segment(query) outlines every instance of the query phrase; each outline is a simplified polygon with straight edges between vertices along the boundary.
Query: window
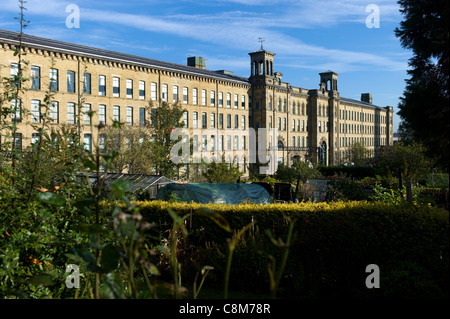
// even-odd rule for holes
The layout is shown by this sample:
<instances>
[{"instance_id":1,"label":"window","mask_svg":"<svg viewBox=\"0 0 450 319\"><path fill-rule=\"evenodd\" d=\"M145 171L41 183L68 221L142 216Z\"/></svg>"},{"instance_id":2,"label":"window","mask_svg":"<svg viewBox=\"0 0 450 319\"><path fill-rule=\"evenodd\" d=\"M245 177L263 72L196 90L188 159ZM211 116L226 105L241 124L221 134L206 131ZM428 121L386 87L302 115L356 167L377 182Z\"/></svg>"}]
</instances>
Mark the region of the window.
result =
<instances>
[{"instance_id":1,"label":"window","mask_svg":"<svg viewBox=\"0 0 450 319\"><path fill-rule=\"evenodd\" d=\"M231 136L229 135L225 136L227 137L227 150L231 150Z\"/></svg>"},{"instance_id":2,"label":"window","mask_svg":"<svg viewBox=\"0 0 450 319\"><path fill-rule=\"evenodd\" d=\"M127 106L126 115L126 121L127 125L132 126L133 124L133 107L129 106Z\"/></svg>"},{"instance_id":3,"label":"window","mask_svg":"<svg viewBox=\"0 0 450 319\"><path fill-rule=\"evenodd\" d=\"M204 112L202 114L202 128L207 128L207 114L208 113Z\"/></svg>"},{"instance_id":4,"label":"window","mask_svg":"<svg viewBox=\"0 0 450 319\"><path fill-rule=\"evenodd\" d=\"M38 90L40 90L40 67L31 65L31 89Z\"/></svg>"},{"instance_id":5,"label":"window","mask_svg":"<svg viewBox=\"0 0 450 319\"><path fill-rule=\"evenodd\" d=\"M183 87L183 104L188 104L188 87Z\"/></svg>"},{"instance_id":6,"label":"window","mask_svg":"<svg viewBox=\"0 0 450 319\"><path fill-rule=\"evenodd\" d=\"M83 93L86 94L91 94L91 74L89 73L84 73L83 80Z\"/></svg>"},{"instance_id":7,"label":"window","mask_svg":"<svg viewBox=\"0 0 450 319\"><path fill-rule=\"evenodd\" d=\"M211 135L211 151L214 151L215 147L215 135Z\"/></svg>"},{"instance_id":8,"label":"window","mask_svg":"<svg viewBox=\"0 0 450 319\"><path fill-rule=\"evenodd\" d=\"M279 116L278 121L278 130L281 130L281 119Z\"/></svg>"},{"instance_id":9,"label":"window","mask_svg":"<svg viewBox=\"0 0 450 319\"><path fill-rule=\"evenodd\" d=\"M12 99L11 102L11 121L14 122L21 122L21 100L19 99Z\"/></svg>"},{"instance_id":10,"label":"window","mask_svg":"<svg viewBox=\"0 0 450 319\"><path fill-rule=\"evenodd\" d=\"M244 150L246 149L246 137L244 134L242 137L241 135L242 142L241 140L242 150Z\"/></svg>"},{"instance_id":11,"label":"window","mask_svg":"<svg viewBox=\"0 0 450 319\"><path fill-rule=\"evenodd\" d=\"M292 120L292 131L295 131L295 120Z\"/></svg>"},{"instance_id":12,"label":"window","mask_svg":"<svg viewBox=\"0 0 450 319\"><path fill-rule=\"evenodd\" d=\"M67 104L67 123L70 124L75 124L75 103L69 102Z\"/></svg>"},{"instance_id":13,"label":"window","mask_svg":"<svg viewBox=\"0 0 450 319\"><path fill-rule=\"evenodd\" d=\"M120 122L120 106L115 105L114 107L113 105L113 121Z\"/></svg>"},{"instance_id":14,"label":"window","mask_svg":"<svg viewBox=\"0 0 450 319\"><path fill-rule=\"evenodd\" d=\"M219 136L219 141L218 150L223 150L224 136L222 135Z\"/></svg>"},{"instance_id":15,"label":"window","mask_svg":"<svg viewBox=\"0 0 450 319\"><path fill-rule=\"evenodd\" d=\"M40 123L40 100L31 100L31 111L32 123Z\"/></svg>"},{"instance_id":16,"label":"window","mask_svg":"<svg viewBox=\"0 0 450 319\"><path fill-rule=\"evenodd\" d=\"M15 133L15 135L13 137L14 148L17 150L22 150L22 134L20 133Z\"/></svg>"},{"instance_id":17,"label":"window","mask_svg":"<svg viewBox=\"0 0 450 319\"><path fill-rule=\"evenodd\" d=\"M237 109L238 107L238 95L236 94L234 94L234 108Z\"/></svg>"},{"instance_id":18,"label":"window","mask_svg":"<svg viewBox=\"0 0 450 319\"><path fill-rule=\"evenodd\" d=\"M92 148L92 145L91 134L84 134L84 149L90 152L91 152Z\"/></svg>"},{"instance_id":19,"label":"window","mask_svg":"<svg viewBox=\"0 0 450 319\"><path fill-rule=\"evenodd\" d=\"M194 88L193 91L193 105L197 105L198 103L198 89Z\"/></svg>"},{"instance_id":20,"label":"window","mask_svg":"<svg viewBox=\"0 0 450 319\"><path fill-rule=\"evenodd\" d=\"M133 81L130 79L126 79L126 98L133 98Z\"/></svg>"},{"instance_id":21,"label":"window","mask_svg":"<svg viewBox=\"0 0 450 319\"><path fill-rule=\"evenodd\" d=\"M19 83L19 88L20 86L19 79L17 78L18 76L18 64L16 63L11 63L11 81L13 81L12 86L17 88L16 83Z\"/></svg>"},{"instance_id":22,"label":"window","mask_svg":"<svg viewBox=\"0 0 450 319\"><path fill-rule=\"evenodd\" d=\"M99 105L99 124L101 124L105 125L106 123L106 105Z\"/></svg>"},{"instance_id":23,"label":"window","mask_svg":"<svg viewBox=\"0 0 450 319\"><path fill-rule=\"evenodd\" d=\"M202 105L205 106L206 106L206 90L202 90Z\"/></svg>"},{"instance_id":24,"label":"window","mask_svg":"<svg viewBox=\"0 0 450 319\"><path fill-rule=\"evenodd\" d=\"M235 127L233 128L238 129L239 125L239 116L237 115L236 114L234 118L235 126Z\"/></svg>"},{"instance_id":25,"label":"window","mask_svg":"<svg viewBox=\"0 0 450 319\"><path fill-rule=\"evenodd\" d=\"M207 150L207 135L202 135L202 150L205 151Z\"/></svg>"},{"instance_id":26,"label":"window","mask_svg":"<svg viewBox=\"0 0 450 319\"><path fill-rule=\"evenodd\" d=\"M156 101L157 99L157 83L152 82L151 85L151 99L152 101Z\"/></svg>"},{"instance_id":27,"label":"window","mask_svg":"<svg viewBox=\"0 0 450 319\"><path fill-rule=\"evenodd\" d=\"M167 84L163 84L162 91L162 100L165 102L169 101L168 100L168 86Z\"/></svg>"},{"instance_id":28,"label":"window","mask_svg":"<svg viewBox=\"0 0 450 319\"><path fill-rule=\"evenodd\" d=\"M193 112L193 128L198 128L198 112Z\"/></svg>"},{"instance_id":29,"label":"window","mask_svg":"<svg viewBox=\"0 0 450 319\"><path fill-rule=\"evenodd\" d=\"M120 79L117 77L113 77L113 97L120 97Z\"/></svg>"},{"instance_id":30,"label":"window","mask_svg":"<svg viewBox=\"0 0 450 319\"><path fill-rule=\"evenodd\" d=\"M75 93L75 72L73 71L67 71L67 92L70 93Z\"/></svg>"},{"instance_id":31,"label":"window","mask_svg":"<svg viewBox=\"0 0 450 319\"><path fill-rule=\"evenodd\" d=\"M238 139L239 138L236 134L234 137L234 150L238 150L239 149L238 144L239 144Z\"/></svg>"},{"instance_id":32,"label":"window","mask_svg":"<svg viewBox=\"0 0 450 319\"><path fill-rule=\"evenodd\" d=\"M223 128L223 114L221 114L223 113L219 114L219 128Z\"/></svg>"},{"instance_id":33,"label":"window","mask_svg":"<svg viewBox=\"0 0 450 319\"><path fill-rule=\"evenodd\" d=\"M227 114L227 128L231 128L231 114Z\"/></svg>"},{"instance_id":34,"label":"window","mask_svg":"<svg viewBox=\"0 0 450 319\"><path fill-rule=\"evenodd\" d=\"M286 130L286 118L283 118L283 130Z\"/></svg>"},{"instance_id":35,"label":"window","mask_svg":"<svg viewBox=\"0 0 450 319\"><path fill-rule=\"evenodd\" d=\"M229 93L227 93L227 108L230 108L231 106L231 94Z\"/></svg>"},{"instance_id":36,"label":"window","mask_svg":"<svg viewBox=\"0 0 450 319\"><path fill-rule=\"evenodd\" d=\"M146 122L145 113L145 109L144 107L140 107L139 110L139 125L141 126L145 126Z\"/></svg>"},{"instance_id":37,"label":"window","mask_svg":"<svg viewBox=\"0 0 450 319\"><path fill-rule=\"evenodd\" d=\"M215 106L215 91L211 91L210 93L211 101L211 106Z\"/></svg>"},{"instance_id":38,"label":"window","mask_svg":"<svg viewBox=\"0 0 450 319\"><path fill-rule=\"evenodd\" d=\"M242 95L241 98L241 109L245 109L245 95ZM271 104L271 99L270 102Z\"/></svg>"},{"instance_id":39,"label":"window","mask_svg":"<svg viewBox=\"0 0 450 319\"><path fill-rule=\"evenodd\" d=\"M139 99L141 100L145 100L145 82L143 81L139 81Z\"/></svg>"},{"instance_id":40,"label":"window","mask_svg":"<svg viewBox=\"0 0 450 319\"><path fill-rule=\"evenodd\" d=\"M178 102L178 86L173 86L173 101L174 103Z\"/></svg>"},{"instance_id":41,"label":"window","mask_svg":"<svg viewBox=\"0 0 450 319\"><path fill-rule=\"evenodd\" d=\"M188 111L184 111L183 113L183 117L184 127L187 128L189 127L189 118Z\"/></svg>"},{"instance_id":42,"label":"window","mask_svg":"<svg viewBox=\"0 0 450 319\"><path fill-rule=\"evenodd\" d=\"M278 110L280 113L281 111L281 100L279 97L278 102L278 106L277 104Z\"/></svg>"},{"instance_id":43,"label":"window","mask_svg":"<svg viewBox=\"0 0 450 319\"><path fill-rule=\"evenodd\" d=\"M50 68L50 91L58 91L58 70L53 68Z\"/></svg>"},{"instance_id":44,"label":"window","mask_svg":"<svg viewBox=\"0 0 450 319\"><path fill-rule=\"evenodd\" d=\"M83 104L84 122L85 125L90 125L91 123L91 118L90 114L91 110L91 104Z\"/></svg>"},{"instance_id":45,"label":"window","mask_svg":"<svg viewBox=\"0 0 450 319\"><path fill-rule=\"evenodd\" d=\"M38 143L40 139L40 137L39 133L32 133L31 144L33 145Z\"/></svg>"},{"instance_id":46,"label":"window","mask_svg":"<svg viewBox=\"0 0 450 319\"><path fill-rule=\"evenodd\" d=\"M193 135L193 149L194 151L198 151L198 135Z\"/></svg>"},{"instance_id":47,"label":"window","mask_svg":"<svg viewBox=\"0 0 450 319\"><path fill-rule=\"evenodd\" d=\"M223 107L223 92L219 92L219 107Z\"/></svg>"},{"instance_id":48,"label":"window","mask_svg":"<svg viewBox=\"0 0 450 319\"><path fill-rule=\"evenodd\" d=\"M59 123L59 103L56 101L52 101L50 105L50 119L51 119L53 123Z\"/></svg>"},{"instance_id":49,"label":"window","mask_svg":"<svg viewBox=\"0 0 450 319\"><path fill-rule=\"evenodd\" d=\"M215 113L211 113L210 118L210 126L211 128L215 128Z\"/></svg>"},{"instance_id":50,"label":"window","mask_svg":"<svg viewBox=\"0 0 450 319\"><path fill-rule=\"evenodd\" d=\"M105 150L106 135L104 134L100 134L99 137L99 149L101 150Z\"/></svg>"},{"instance_id":51,"label":"window","mask_svg":"<svg viewBox=\"0 0 450 319\"><path fill-rule=\"evenodd\" d=\"M99 95L101 96L105 96L106 94L106 77L103 75L99 75Z\"/></svg>"}]
</instances>

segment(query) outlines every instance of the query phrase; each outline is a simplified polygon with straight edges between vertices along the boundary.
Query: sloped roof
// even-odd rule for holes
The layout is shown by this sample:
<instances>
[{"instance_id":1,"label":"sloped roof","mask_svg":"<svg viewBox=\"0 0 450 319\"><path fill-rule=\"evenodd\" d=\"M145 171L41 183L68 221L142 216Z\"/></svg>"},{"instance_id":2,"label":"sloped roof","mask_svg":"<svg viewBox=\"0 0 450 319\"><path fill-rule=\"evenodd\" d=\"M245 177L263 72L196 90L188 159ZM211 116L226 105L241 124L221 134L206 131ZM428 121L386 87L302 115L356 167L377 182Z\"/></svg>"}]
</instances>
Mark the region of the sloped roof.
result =
<instances>
[{"instance_id":1,"label":"sloped roof","mask_svg":"<svg viewBox=\"0 0 450 319\"><path fill-rule=\"evenodd\" d=\"M167 177L160 175L151 175L135 174L113 173L107 173L105 174L101 174L100 177L104 182L105 186L109 187L115 180L125 180L129 182L132 191L141 190L145 191L150 187L157 184L160 185L165 185L174 182ZM95 172L93 173L88 173L88 175L91 185L97 185L97 177Z\"/></svg>"}]
</instances>

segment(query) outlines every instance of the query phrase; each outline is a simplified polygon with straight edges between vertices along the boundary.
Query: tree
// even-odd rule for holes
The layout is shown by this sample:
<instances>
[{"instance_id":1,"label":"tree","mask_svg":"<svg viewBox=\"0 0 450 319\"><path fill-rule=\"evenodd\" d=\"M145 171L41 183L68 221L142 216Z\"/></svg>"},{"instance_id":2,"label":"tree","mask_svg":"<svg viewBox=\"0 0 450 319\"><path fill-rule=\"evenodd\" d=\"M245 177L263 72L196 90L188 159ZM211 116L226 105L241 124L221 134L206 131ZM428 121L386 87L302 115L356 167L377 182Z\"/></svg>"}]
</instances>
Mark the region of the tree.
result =
<instances>
[{"instance_id":1,"label":"tree","mask_svg":"<svg viewBox=\"0 0 450 319\"><path fill-rule=\"evenodd\" d=\"M222 156L222 161L217 164L215 160L206 165L206 170L203 174L207 181L211 183L235 183L242 174L234 164L236 163L227 163L224 156Z\"/></svg>"},{"instance_id":2,"label":"tree","mask_svg":"<svg viewBox=\"0 0 450 319\"><path fill-rule=\"evenodd\" d=\"M406 88L399 104L399 114L402 119L400 130L407 137L407 141L420 141L426 146L428 154L438 159L438 164L448 169L449 159L449 107L450 101L448 88L449 84L449 30L448 26L449 4L447 0L430 1L426 0L400 0L401 11L405 18L400 24L400 28L395 28L395 34L400 40L403 47L413 51L413 56L409 62L411 69L407 71L411 78L406 80Z\"/></svg>"},{"instance_id":3,"label":"tree","mask_svg":"<svg viewBox=\"0 0 450 319\"><path fill-rule=\"evenodd\" d=\"M178 164L173 163L170 157L170 152L172 148L180 140L171 140L170 137L171 133L174 129L184 127L184 124L182 120L183 114L183 109L177 102L171 106L168 102L162 102L156 109L151 100L146 111L151 114L151 122L146 123L151 139L144 142L143 147L148 147L150 151L150 161L154 167L156 174L166 176L170 178L175 177Z\"/></svg>"},{"instance_id":4,"label":"tree","mask_svg":"<svg viewBox=\"0 0 450 319\"><path fill-rule=\"evenodd\" d=\"M369 158L370 153L368 149L364 147L361 143L357 142L355 142L349 147L347 156L348 160L356 165L362 165L367 164L367 162Z\"/></svg>"}]
</instances>

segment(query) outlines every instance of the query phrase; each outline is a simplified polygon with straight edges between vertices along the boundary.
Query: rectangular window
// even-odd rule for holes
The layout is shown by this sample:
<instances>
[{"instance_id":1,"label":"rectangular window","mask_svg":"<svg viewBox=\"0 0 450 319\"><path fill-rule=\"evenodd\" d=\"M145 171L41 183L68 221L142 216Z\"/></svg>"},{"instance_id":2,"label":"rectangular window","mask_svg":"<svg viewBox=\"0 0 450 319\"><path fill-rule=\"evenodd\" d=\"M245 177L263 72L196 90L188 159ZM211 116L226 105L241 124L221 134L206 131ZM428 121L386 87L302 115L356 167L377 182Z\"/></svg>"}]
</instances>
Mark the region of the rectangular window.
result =
<instances>
[{"instance_id":1,"label":"rectangular window","mask_svg":"<svg viewBox=\"0 0 450 319\"><path fill-rule=\"evenodd\" d=\"M198 128L198 112L193 112L193 128Z\"/></svg>"},{"instance_id":2,"label":"rectangular window","mask_svg":"<svg viewBox=\"0 0 450 319\"><path fill-rule=\"evenodd\" d=\"M227 150L231 150L231 136L229 135L226 136L227 140Z\"/></svg>"},{"instance_id":3,"label":"rectangular window","mask_svg":"<svg viewBox=\"0 0 450 319\"><path fill-rule=\"evenodd\" d=\"M17 87L16 84L20 80L16 77L18 77L18 64L16 63L11 63L11 71L10 69L11 75L11 81L13 82L12 85L13 87ZM19 86L20 88L20 84L19 82Z\"/></svg>"},{"instance_id":4,"label":"rectangular window","mask_svg":"<svg viewBox=\"0 0 450 319\"><path fill-rule=\"evenodd\" d=\"M145 126L146 124L145 109L144 107L140 107L139 110L139 125L141 126Z\"/></svg>"},{"instance_id":5,"label":"rectangular window","mask_svg":"<svg viewBox=\"0 0 450 319\"><path fill-rule=\"evenodd\" d=\"M211 113L210 118L210 126L211 128L215 128L215 113Z\"/></svg>"},{"instance_id":6,"label":"rectangular window","mask_svg":"<svg viewBox=\"0 0 450 319\"><path fill-rule=\"evenodd\" d=\"M183 114L183 118L184 126L185 128L189 127L189 118L188 111L184 111Z\"/></svg>"},{"instance_id":7,"label":"rectangular window","mask_svg":"<svg viewBox=\"0 0 450 319\"><path fill-rule=\"evenodd\" d=\"M99 105L99 124L101 124L105 125L106 123L106 105Z\"/></svg>"},{"instance_id":8,"label":"rectangular window","mask_svg":"<svg viewBox=\"0 0 450 319\"><path fill-rule=\"evenodd\" d=\"M223 107L223 92L219 92L219 107Z\"/></svg>"},{"instance_id":9,"label":"rectangular window","mask_svg":"<svg viewBox=\"0 0 450 319\"><path fill-rule=\"evenodd\" d=\"M221 113L220 112L219 117L218 122L219 120L218 126L219 128L223 128L223 114Z\"/></svg>"},{"instance_id":10,"label":"rectangular window","mask_svg":"<svg viewBox=\"0 0 450 319\"><path fill-rule=\"evenodd\" d=\"M229 93L227 93L227 108L230 108L231 106L231 94Z\"/></svg>"},{"instance_id":11,"label":"rectangular window","mask_svg":"<svg viewBox=\"0 0 450 319\"><path fill-rule=\"evenodd\" d=\"M126 79L126 98L133 98L133 81L130 79Z\"/></svg>"},{"instance_id":12,"label":"rectangular window","mask_svg":"<svg viewBox=\"0 0 450 319\"><path fill-rule=\"evenodd\" d=\"M173 103L179 102L178 101L178 86L174 85L176 86L173 86Z\"/></svg>"},{"instance_id":13,"label":"rectangular window","mask_svg":"<svg viewBox=\"0 0 450 319\"><path fill-rule=\"evenodd\" d=\"M51 119L53 123L59 123L59 103L56 101L52 101L50 105L50 119Z\"/></svg>"},{"instance_id":14,"label":"rectangular window","mask_svg":"<svg viewBox=\"0 0 450 319\"><path fill-rule=\"evenodd\" d=\"M89 73L84 73L83 80L83 93L86 94L91 94L91 74Z\"/></svg>"},{"instance_id":15,"label":"rectangular window","mask_svg":"<svg viewBox=\"0 0 450 319\"><path fill-rule=\"evenodd\" d=\"M127 125L132 126L133 124L133 107L129 106L127 106L126 120L127 124Z\"/></svg>"},{"instance_id":16,"label":"rectangular window","mask_svg":"<svg viewBox=\"0 0 450 319\"><path fill-rule=\"evenodd\" d=\"M295 120L292 120L292 131L295 131Z\"/></svg>"},{"instance_id":17,"label":"rectangular window","mask_svg":"<svg viewBox=\"0 0 450 319\"><path fill-rule=\"evenodd\" d=\"M211 135L211 151L214 151L215 149L215 135Z\"/></svg>"},{"instance_id":18,"label":"rectangular window","mask_svg":"<svg viewBox=\"0 0 450 319\"><path fill-rule=\"evenodd\" d=\"M73 71L67 71L67 92L70 93L75 93L75 72Z\"/></svg>"},{"instance_id":19,"label":"rectangular window","mask_svg":"<svg viewBox=\"0 0 450 319\"><path fill-rule=\"evenodd\" d=\"M145 82L141 80L139 82L139 99L141 100L145 100Z\"/></svg>"},{"instance_id":20,"label":"rectangular window","mask_svg":"<svg viewBox=\"0 0 450 319\"><path fill-rule=\"evenodd\" d=\"M21 122L21 100L19 99L14 99L12 100L11 101L11 118L12 122Z\"/></svg>"},{"instance_id":21,"label":"rectangular window","mask_svg":"<svg viewBox=\"0 0 450 319\"><path fill-rule=\"evenodd\" d=\"M113 121L120 122L120 106L116 105L114 106L113 107Z\"/></svg>"},{"instance_id":22,"label":"rectangular window","mask_svg":"<svg viewBox=\"0 0 450 319\"><path fill-rule=\"evenodd\" d=\"M105 150L106 135L104 134L100 134L99 137L99 149L101 150Z\"/></svg>"},{"instance_id":23,"label":"rectangular window","mask_svg":"<svg viewBox=\"0 0 450 319\"><path fill-rule=\"evenodd\" d=\"M168 100L168 86L167 84L163 84L162 91L162 100L165 102L169 101Z\"/></svg>"},{"instance_id":24,"label":"rectangular window","mask_svg":"<svg viewBox=\"0 0 450 319\"><path fill-rule=\"evenodd\" d=\"M246 117L245 119L245 115L242 115L241 118L241 129L244 130L245 130L246 126L245 121Z\"/></svg>"},{"instance_id":25,"label":"rectangular window","mask_svg":"<svg viewBox=\"0 0 450 319\"><path fill-rule=\"evenodd\" d=\"M14 144L14 148L17 150L22 150L22 134L20 133L15 133L13 140Z\"/></svg>"},{"instance_id":26,"label":"rectangular window","mask_svg":"<svg viewBox=\"0 0 450 319\"><path fill-rule=\"evenodd\" d=\"M242 95L241 98L241 109L245 109L245 95Z\"/></svg>"},{"instance_id":27,"label":"rectangular window","mask_svg":"<svg viewBox=\"0 0 450 319\"><path fill-rule=\"evenodd\" d=\"M183 87L183 104L188 104L188 87Z\"/></svg>"},{"instance_id":28,"label":"rectangular window","mask_svg":"<svg viewBox=\"0 0 450 319\"><path fill-rule=\"evenodd\" d=\"M84 122L85 125L90 125L91 123L90 110L91 112L91 104L83 104Z\"/></svg>"},{"instance_id":29,"label":"rectangular window","mask_svg":"<svg viewBox=\"0 0 450 319\"><path fill-rule=\"evenodd\" d=\"M106 77L103 75L99 75L99 95L101 96L105 96L106 94Z\"/></svg>"},{"instance_id":30,"label":"rectangular window","mask_svg":"<svg viewBox=\"0 0 450 319\"><path fill-rule=\"evenodd\" d=\"M202 90L202 106L206 106L206 90Z\"/></svg>"},{"instance_id":31,"label":"rectangular window","mask_svg":"<svg viewBox=\"0 0 450 319\"><path fill-rule=\"evenodd\" d=\"M244 135L240 138L242 139L241 143L242 147L242 150L245 150L246 148L246 136Z\"/></svg>"},{"instance_id":32,"label":"rectangular window","mask_svg":"<svg viewBox=\"0 0 450 319\"><path fill-rule=\"evenodd\" d=\"M157 83L152 82L151 85L151 99L152 101L156 101L157 99Z\"/></svg>"},{"instance_id":33,"label":"rectangular window","mask_svg":"<svg viewBox=\"0 0 450 319\"><path fill-rule=\"evenodd\" d=\"M120 97L120 78L116 77L113 77L113 97Z\"/></svg>"},{"instance_id":34,"label":"rectangular window","mask_svg":"<svg viewBox=\"0 0 450 319\"><path fill-rule=\"evenodd\" d=\"M53 68L50 68L50 91L58 91L58 70Z\"/></svg>"},{"instance_id":35,"label":"rectangular window","mask_svg":"<svg viewBox=\"0 0 450 319\"><path fill-rule=\"evenodd\" d=\"M239 143L238 140L238 136L234 136L234 150L238 151L237 150L239 149L238 144Z\"/></svg>"},{"instance_id":36,"label":"rectangular window","mask_svg":"<svg viewBox=\"0 0 450 319\"><path fill-rule=\"evenodd\" d=\"M193 105L197 105L198 103L198 89L194 88L193 91Z\"/></svg>"},{"instance_id":37,"label":"rectangular window","mask_svg":"<svg viewBox=\"0 0 450 319\"><path fill-rule=\"evenodd\" d=\"M92 148L92 145L91 134L84 134L84 149L90 152L91 152Z\"/></svg>"},{"instance_id":38,"label":"rectangular window","mask_svg":"<svg viewBox=\"0 0 450 319\"><path fill-rule=\"evenodd\" d=\"M234 108L237 109L238 107L238 94L234 94Z\"/></svg>"},{"instance_id":39,"label":"rectangular window","mask_svg":"<svg viewBox=\"0 0 450 319\"><path fill-rule=\"evenodd\" d=\"M207 128L207 114L208 113L204 112L202 114L202 128Z\"/></svg>"},{"instance_id":40,"label":"rectangular window","mask_svg":"<svg viewBox=\"0 0 450 319\"><path fill-rule=\"evenodd\" d=\"M41 118L40 109L40 100L31 100L31 111L32 123L40 123L40 116Z\"/></svg>"},{"instance_id":41,"label":"rectangular window","mask_svg":"<svg viewBox=\"0 0 450 319\"><path fill-rule=\"evenodd\" d=\"M210 94L211 106L215 106L215 91L211 91Z\"/></svg>"},{"instance_id":42,"label":"rectangular window","mask_svg":"<svg viewBox=\"0 0 450 319\"><path fill-rule=\"evenodd\" d=\"M227 114L227 128L231 128L231 114Z\"/></svg>"},{"instance_id":43,"label":"rectangular window","mask_svg":"<svg viewBox=\"0 0 450 319\"><path fill-rule=\"evenodd\" d=\"M283 118L283 130L286 130L286 118Z\"/></svg>"},{"instance_id":44,"label":"rectangular window","mask_svg":"<svg viewBox=\"0 0 450 319\"><path fill-rule=\"evenodd\" d=\"M235 127L233 128L238 129L239 125L239 116L237 115L236 114L234 118L235 126Z\"/></svg>"},{"instance_id":45,"label":"rectangular window","mask_svg":"<svg viewBox=\"0 0 450 319\"><path fill-rule=\"evenodd\" d=\"M202 135L202 151L206 151L207 149L207 135Z\"/></svg>"},{"instance_id":46,"label":"rectangular window","mask_svg":"<svg viewBox=\"0 0 450 319\"><path fill-rule=\"evenodd\" d=\"M193 149L194 151L198 151L198 135L193 135Z\"/></svg>"},{"instance_id":47,"label":"rectangular window","mask_svg":"<svg viewBox=\"0 0 450 319\"><path fill-rule=\"evenodd\" d=\"M69 102L67 104L67 123L70 124L75 124L75 103Z\"/></svg>"},{"instance_id":48,"label":"rectangular window","mask_svg":"<svg viewBox=\"0 0 450 319\"><path fill-rule=\"evenodd\" d=\"M224 136L222 135L219 136L219 141L218 150L221 150L219 151L223 150L223 148Z\"/></svg>"},{"instance_id":49,"label":"rectangular window","mask_svg":"<svg viewBox=\"0 0 450 319\"><path fill-rule=\"evenodd\" d=\"M40 67L31 65L31 89L38 90L40 90Z\"/></svg>"},{"instance_id":50,"label":"rectangular window","mask_svg":"<svg viewBox=\"0 0 450 319\"><path fill-rule=\"evenodd\" d=\"M32 133L31 144L33 145L38 143L40 139L40 137L39 133Z\"/></svg>"}]
</instances>

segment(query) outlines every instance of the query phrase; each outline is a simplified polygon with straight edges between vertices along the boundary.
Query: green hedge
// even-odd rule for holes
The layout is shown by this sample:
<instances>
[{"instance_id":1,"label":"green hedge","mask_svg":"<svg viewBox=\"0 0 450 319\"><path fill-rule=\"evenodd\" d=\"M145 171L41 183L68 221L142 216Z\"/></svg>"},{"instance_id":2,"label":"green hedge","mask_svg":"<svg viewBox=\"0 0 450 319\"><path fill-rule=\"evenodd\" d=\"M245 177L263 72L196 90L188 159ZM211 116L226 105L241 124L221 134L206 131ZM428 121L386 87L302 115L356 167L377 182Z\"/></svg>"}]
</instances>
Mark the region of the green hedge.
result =
<instances>
[{"instance_id":1,"label":"green hedge","mask_svg":"<svg viewBox=\"0 0 450 319\"><path fill-rule=\"evenodd\" d=\"M269 293L269 278L267 268L270 254L280 261L281 249L274 246L264 230L270 230L275 238L287 239L288 219L295 220L294 240L291 246L288 260L277 296L287 298L380 298L384 297L413 298L448 298L449 278L449 211L427 206L392 205L384 203L354 202L257 205L253 204L229 205L204 205L153 201L155 202L137 202L145 219L155 224L152 235L164 237L172 222L167 212L169 208L181 215L192 214L186 221L186 226L190 233L184 244L179 257L182 266L184 278L188 281L193 279L199 267L206 265L215 267L206 280L205 286L222 287L228 251L227 240L232 235L219 227L210 218L196 214L197 208L206 207L225 218L233 230L239 230L255 219L256 223L246 234L240 242L233 256L233 263L230 280L230 289L260 293ZM380 269L381 289L368 289L365 285L366 274L365 269L368 264L377 264Z\"/></svg>"}]
</instances>

